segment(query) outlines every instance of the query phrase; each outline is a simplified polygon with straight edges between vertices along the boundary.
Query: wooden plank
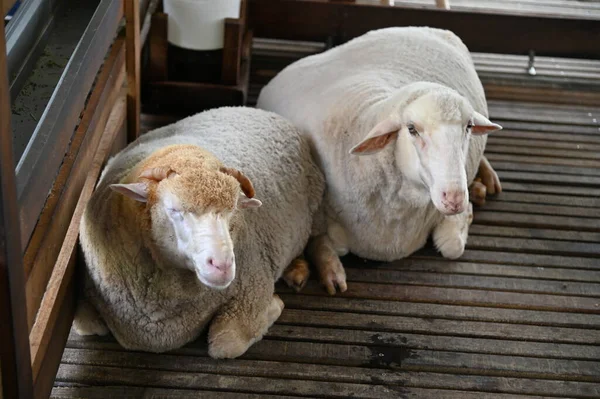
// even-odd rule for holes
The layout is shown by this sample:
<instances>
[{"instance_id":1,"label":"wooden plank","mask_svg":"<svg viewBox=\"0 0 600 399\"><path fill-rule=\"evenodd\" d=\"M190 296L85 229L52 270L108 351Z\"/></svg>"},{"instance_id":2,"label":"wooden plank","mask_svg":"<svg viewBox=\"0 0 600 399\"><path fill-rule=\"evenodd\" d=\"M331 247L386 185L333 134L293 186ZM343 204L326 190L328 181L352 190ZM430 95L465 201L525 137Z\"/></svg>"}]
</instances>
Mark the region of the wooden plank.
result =
<instances>
[{"instance_id":1,"label":"wooden plank","mask_svg":"<svg viewBox=\"0 0 600 399\"><path fill-rule=\"evenodd\" d=\"M133 398L156 399L160 398L179 399L211 398L216 399L259 399L263 398L272 399L288 399L295 398L291 396L235 393L218 391L206 391L179 389L167 389L130 386L117 386L109 387L105 386L85 387L73 386L75 387L62 386L53 388L50 398L55 399L68 399L79 398L84 399Z\"/></svg>"},{"instance_id":2,"label":"wooden plank","mask_svg":"<svg viewBox=\"0 0 600 399\"><path fill-rule=\"evenodd\" d=\"M584 231L596 232L600 231L600 224L597 219L573 217L527 214L488 211L486 212L476 211L474 217L474 222L481 224L487 224L522 227L546 228L561 229ZM586 245L572 249L575 251L583 250L587 253L595 253L594 248Z\"/></svg>"},{"instance_id":3,"label":"wooden plank","mask_svg":"<svg viewBox=\"0 0 600 399\"><path fill-rule=\"evenodd\" d=\"M489 144L508 146L512 146L516 145L526 147L553 149L560 149L573 150L585 154L588 152L596 152L600 151L600 144L594 144L573 142L572 140L566 141L565 142L563 134L563 141L552 141L540 139L534 140L523 138L512 137L509 139L490 135L487 142Z\"/></svg>"},{"instance_id":4,"label":"wooden plank","mask_svg":"<svg viewBox=\"0 0 600 399\"><path fill-rule=\"evenodd\" d=\"M91 196L103 165L111 149L115 138L124 122L126 113L126 101L124 95L114 106L95 156L71 221L57 261L51 277L38 314L30 336L31 340L33 372L36 379L40 377L39 370L48 350L48 346L53 335L57 320L66 297L69 293L68 289L73 277L76 247L79 230L79 226L85 207Z\"/></svg>"},{"instance_id":5,"label":"wooden plank","mask_svg":"<svg viewBox=\"0 0 600 399\"><path fill-rule=\"evenodd\" d=\"M141 54L140 27L140 9L139 0L124 0L124 6L126 22L126 63L128 90L127 101L127 115L128 137L129 142L133 141L139 136L140 126L141 100L140 96L141 90L140 76Z\"/></svg>"},{"instance_id":6,"label":"wooden plank","mask_svg":"<svg viewBox=\"0 0 600 399\"><path fill-rule=\"evenodd\" d=\"M535 293L548 294L571 295L575 297L587 297L600 298L600 284L583 282L557 281L539 280L541 279L498 276L482 276L475 274L468 275L444 273L433 273L407 270L361 268L346 268L347 281L352 282L411 285L433 287L469 288L480 290L490 290L506 292ZM488 237L477 237L477 239L485 239Z\"/></svg>"},{"instance_id":7,"label":"wooden plank","mask_svg":"<svg viewBox=\"0 0 600 399\"><path fill-rule=\"evenodd\" d=\"M485 376L451 375L436 373L406 371L401 373L389 370L368 368L355 368L317 364L302 364L290 362L258 361L240 359L233 362L224 362L200 356L160 355L141 353L137 354L124 352L74 351L67 349L65 353L65 363L70 364L80 364L110 367L122 367L150 369L164 369L172 371L199 372L214 374L240 376L256 376L283 379L291 378L324 381L353 382L371 384L382 384L395 386L447 389L457 389L477 391L491 391L505 393L520 393L532 395L558 395L591 398L599 392L598 384L565 381L521 379Z\"/></svg>"},{"instance_id":8,"label":"wooden plank","mask_svg":"<svg viewBox=\"0 0 600 399\"><path fill-rule=\"evenodd\" d=\"M514 145L497 145L492 143L486 146L486 152L491 153L527 154L541 156L576 159L589 160L600 160L600 154L590 151L568 150L557 150L538 147L522 147Z\"/></svg>"},{"instance_id":9,"label":"wooden plank","mask_svg":"<svg viewBox=\"0 0 600 399\"><path fill-rule=\"evenodd\" d=\"M349 290L341 295L348 298L357 298L404 301L447 304L467 306L502 307L502 308L523 309L600 314L600 301L594 298L553 295L480 290L440 287L415 286L396 284L395 285L354 282ZM324 293L322 287L317 284L313 285L307 284L302 293L316 295Z\"/></svg>"},{"instance_id":10,"label":"wooden plank","mask_svg":"<svg viewBox=\"0 0 600 399\"><path fill-rule=\"evenodd\" d=\"M512 154L487 152L486 156L490 162L506 165L504 170L512 170L520 168L527 169L537 169L534 171L539 171L546 168L555 170L559 170L564 166L571 167L570 170L587 170L587 174L595 174L600 165L600 161L596 160L565 158L542 156L538 156L530 154Z\"/></svg>"},{"instance_id":11,"label":"wooden plank","mask_svg":"<svg viewBox=\"0 0 600 399\"><path fill-rule=\"evenodd\" d=\"M512 237L556 240L587 242L600 244L600 233L583 232L547 229L525 228L502 226L495 226L474 224L469 227L469 235L478 235L500 237Z\"/></svg>"},{"instance_id":12,"label":"wooden plank","mask_svg":"<svg viewBox=\"0 0 600 399\"><path fill-rule=\"evenodd\" d=\"M511 139L516 138L524 139L541 140L564 142L566 138L573 143L600 144L600 135L590 135L570 133L569 132L561 133L542 132L530 131L511 130L503 129L503 130L496 132L489 136L489 138L507 138Z\"/></svg>"},{"instance_id":13,"label":"wooden plank","mask_svg":"<svg viewBox=\"0 0 600 399\"><path fill-rule=\"evenodd\" d=\"M485 251L469 249L460 257L461 261L476 261L499 264L504 263L508 264L525 265L544 267L564 267L569 266L575 268L600 270L600 266L596 260L592 258L587 258L575 256L545 255L547 254L523 254L511 252L495 251ZM426 252L423 252L413 257L417 258L426 259L431 259L431 254L423 256ZM435 254L435 258L440 258L439 254Z\"/></svg>"},{"instance_id":14,"label":"wooden plank","mask_svg":"<svg viewBox=\"0 0 600 399\"><path fill-rule=\"evenodd\" d=\"M68 379L70 374L79 375L82 381L89 384L105 381L112 385L149 385L175 388L183 384L187 389L218 390L225 390L243 393L278 394L306 397L339 398L392 398L396 399L400 396L411 395L415 397L429 397L453 399L490 399L494 398L535 399L542 399L538 396L507 395L502 394L415 388L405 389L396 385L387 387L383 385L328 382L310 380L286 379L277 379L261 377L231 376L220 376L211 374L167 371L123 369L108 367L98 367L62 365L58 374L58 379Z\"/></svg>"},{"instance_id":15,"label":"wooden plank","mask_svg":"<svg viewBox=\"0 0 600 399\"><path fill-rule=\"evenodd\" d=\"M72 281L66 290L67 294L64 299L62 307L58 312L55 329L48 344L48 349L40 367L37 378L34 383L35 397L41 399L45 399L49 397L53 387L55 378L66 343L73 320L75 307L75 295L74 282Z\"/></svg>"},{"instance_id":16,"label":"wooden plank","mask_svg":"<svg viewBox=\"0 0 600 399\"><path fill-rule=\"evenodd\" d=\"M438 336L419 334L388 332L376 332L365 330L298 326L277 324L270 329L266 337L271 340L275 339L294 342L299 341L370 346L374 345L405 349L414 349L500 355L512 355L516 356L595 361L600 357L600 348L596 346L516 341L509 340L503 341L502 345L498 345L498 341L493 339L484 339L468 337Z\"/></svg>"},{"instance_id":17,"label":"wooden plank","mask_svg":"<svg viewBox=\"0 0 600 399\"><path fill-rule=\"evenodd\" d=\"M31 329L54 265L57 258L80 194L109 116L125 78L125 53L124 41L121 37L115 42L107 59L99 75L94 89L90 96L80 122L64 160L26 251L24 259L25 270L27 281L26 286L28 322Z\"/></svg>"},{"instance_id":18,"label":"wooden plank","mask_svg":"<svg viewBox=\"0 0 600 399\"><path fill-rule=\"evenodd\" d=\"M503 191L510 191L531 193L567 195L571 196L575 195L585 197L591 197L592 200L596 201L600 196L600 189L585 187L578 187L570 186L566 191L564 186L532 183L512 182L502 181L502 185Z\"/></svg>"},{"instance_id":19,"label":"wooden plank","mask_svg":"<svg viewBox=\"0 0 600 399\"><path fill-rule=\"evenodd\" d=\"M422 318L429 320L437 319L442 320L453 320L487 322L508 324L589 329L600 329L600 316L596 315L573 313L563 313L552 311L538 311L519 309L508 309L492 307L476 307L429 303L387 300L372 300L360 298L352 298L305 295L292 295L288 293L280 292L280 296L284 302L287 309L302 309L357 314L399 316ZM457 330L447 325L449 329L439 332L447 335L456 334Z\"/></svg>"},{"instance_id":20,"label":"wooden plank","mask_svg":"<svg viewBox=\"0 0 600 399\"><path fill-rule=\"evenodd\" d=\"M519 185L513 183L509 184L513 191L506 190L503 183L503 192L495 196L493 202L504 202L527 203L538 204L557 205L581 207L600 208L600 199L589 197L581 197L568 195L564 195L543 194L531 193L522 191L518 191Z\"/></svg>"},{"instance_id":21,"label":"wooden plank","mask_svg":"<svg viewBox=\"0 0 600 399\"><path fill-rule=\"evenodd\" d=\"M548 124L537 122L518 121L511 118L500 121L504 129L526 131L546 132L570 134L570 133L582 135L588 135L597 136L600 132L600 128L591 126L560 124ZM491 119L498 119L497 116L491 113Z\"/></svg>"},{"instance_id":22,"label":"wooden plank","mask_svg":"<svg viewBox=\"0 0 600 399\"><path fill-rule=\"evenodd\" d=\"M10 98L6 60L6 46L4 33L0 31L0 325L0 358L1 388L0 395L4 398L31 398L33 392L29 345L25 303L25 284L22 260L15 171L13 156Z\"/></svg>"},{"instance_id":23,"label":"wooden plank","mask_svg":"<svg viewBox=\"0 0 600 399\"><path fill-rule=\"evenodd\" d=\"M491 264L480 262L464 262L460 259L456 260L441 259L431 259L427 260L408 258L390 262L365 262L361 259L353 256L347 256L341 259L345 268L359 270L364 273L380 270L392 270L404 272L418 272L435 273L440 275L451 274L456 274L472 276L517 277L541 280L574 281L589 282L600 282L600 270L584 270L574 269L567 266L563 268L541 268L533 266L518 266L503 264ZM395 276L388 275L388 281L393 283L405 281L402 276L398 281Z\"/></svg>"},{"instance_id":24,"label":"wooden plank","mask_svg":"<svg viewBox=\"0 0 600 399\"><path fill-rule=\"evenodd\" d=\"M526 204L510 202L489 201L481 208L484 212L491 211L495 211L519 213L563 216L574 216L582 218L600 219L600 208L582 207L562 206L538 204ZM600 220L595 221L597 222L600 227ZM598 205L600 205L600 200L598 200Z\"/></svg>"},{"instance_id":25,"label":"wooden plank","mask_svg":"<svg viewBox=\"0 0 600 399\"><path fill-rule=\"evenodd\" d=\"M600 21L564 18L557 16L525 15L507 11L501 14L497 11L451 11L432 9L415 9L396 7L389 7L373 4L354 4L346 2L331 2L315 0L284 0L275 2L260 0L254 0L249 3L249 18L256 36L260 37L316 41L324 41L332 35L337 38L337 42L344 42L374 29L392 26L414 26L423 25L451 30L461 37L470 50L476 52L527 54L530 49L535 49L537 54L567 57L600 59L600 51L596 45L600 40ZM477 33L483 31L490 33L483 36Z\"/></svg>"},{"instance_id":26,"label":"wooden plank","mask_svg":"<svg viewBox=\"0 0 600 399\"><path fill-rule=\"evenodd\" d=\"M236 86L239 82L240 78L240 69L242 49L242 39L244 24L244 22L239 19L227 18L225 19L224 44L222 62L222 69L221 80L223 84Z\"/></svg>"}]
</instances>

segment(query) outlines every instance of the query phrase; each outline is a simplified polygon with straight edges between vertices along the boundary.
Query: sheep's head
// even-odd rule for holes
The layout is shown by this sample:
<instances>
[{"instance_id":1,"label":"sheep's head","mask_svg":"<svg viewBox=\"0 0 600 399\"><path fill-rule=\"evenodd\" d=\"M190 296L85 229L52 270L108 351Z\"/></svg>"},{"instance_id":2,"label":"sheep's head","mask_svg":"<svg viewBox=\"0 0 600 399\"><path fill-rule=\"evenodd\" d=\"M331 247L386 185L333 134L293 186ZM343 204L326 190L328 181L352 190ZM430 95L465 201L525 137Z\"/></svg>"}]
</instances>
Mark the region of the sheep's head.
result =
<instances>
[{"instance_id":1,"label":"sheep's head","mask_svg":"<svg viewBox=\"0 0 600 399\"><path fill-rule=\"evenodd\" d=\"M193 270L201 282L210 287L221 289L226 288L234 280L236 267L231 232L235 226L234 214L239 209L260 207L261 202L254 198L254 189L249 179L237 170L225 167L211 154L198 147L189 145L173 145L157 151L140 164L129 178L134 182L123 184L112 184L112 189L138 202L143 214L141 227L149 230L153 246L153 255L161 258L164 263Z\"/></svg>"},{"instance_id":2,"label":"sheep's head","mask_svg":"<svg viewBox=\"0 0 600 399\"><path fill-rule=\"evenodd\" d=\"M465 165L471 135L480 135L487 134L502 128L474 110L469 101L455 91L443 86L427 83L409 87L397 97L397 102L389 116L381 121L368 133L367 137L351 149L351 154L364 155L376 153L390 145L394 145L397 162L406 178L422 182L428 187L432 202L439 211L447 215L462 213L468 204L467 178Z\"/></svg>"}]
</instances>

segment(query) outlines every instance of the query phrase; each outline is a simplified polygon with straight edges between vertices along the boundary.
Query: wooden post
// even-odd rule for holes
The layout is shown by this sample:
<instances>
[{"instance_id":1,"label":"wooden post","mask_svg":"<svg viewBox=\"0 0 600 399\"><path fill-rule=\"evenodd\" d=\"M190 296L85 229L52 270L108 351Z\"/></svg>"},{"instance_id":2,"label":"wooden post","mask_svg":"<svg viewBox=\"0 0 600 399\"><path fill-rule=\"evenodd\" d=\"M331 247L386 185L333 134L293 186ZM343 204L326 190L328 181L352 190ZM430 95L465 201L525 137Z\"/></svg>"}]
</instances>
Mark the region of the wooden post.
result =
<instances>
[{"instance_id":1,"label":"wooden post","mask_svg":"<svg viewBox=\"0 0 600 399\"><path fill-rule=\"evenodd\" d=\"M16 188L15 166L13 158L12 133L10 120L11 112L10 99L6 61L6 46L4 32L0 32L0 356L2 384L2 398L28 399L33 397L33 387L29 339L29 332L26 316L25 284L20 239L20 227Z\"/></svg>"},{"instance_id":2,"label":"wooden post","mask_svg":"<svg viewBox=\"0 0 600 399\"><path fill-rule=\"evenodd\" d=\"M128 89L127 102L127 117L128 141L132 142L139 136L140 128L141 96L140 98L140 61L141 53L140 30L140 11L139 0L124 0L124 6L126 22L126 64Z\"/></svg>"}]
</instances>

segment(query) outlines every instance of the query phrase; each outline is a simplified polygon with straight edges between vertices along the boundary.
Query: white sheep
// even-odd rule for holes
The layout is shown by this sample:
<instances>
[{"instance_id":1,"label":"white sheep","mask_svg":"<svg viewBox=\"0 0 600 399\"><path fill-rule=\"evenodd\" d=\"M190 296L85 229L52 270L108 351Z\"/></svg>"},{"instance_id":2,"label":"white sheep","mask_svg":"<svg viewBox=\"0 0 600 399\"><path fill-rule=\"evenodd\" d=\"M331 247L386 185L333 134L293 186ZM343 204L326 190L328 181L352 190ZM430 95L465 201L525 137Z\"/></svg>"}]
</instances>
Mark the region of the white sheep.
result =
<instances>
[{"instance_id":1,"label":"white sheep","mask_svg":"<svg viewBox=\"0 0 600 399\"><path fill-rule=\"evenodd\" d=\"M81 223L80 241L86 261L84 297L77 311L74 326L79 334L107 334L109 329L124 348L160 352L177 348L196 338L209 323L209 354L216 358L232 358L243 354L252 343L258 341L281 313L284 304L274 293L274 284L291 261L302 253L311 232L313 216L321 203L325 185L323 175L312 160L308 145L291 124L276 114L249 108L223 108L205 112L144 135L109 161L90 200ZM253 198L254 190L263 202Z\"/></svg>"},{"instance_id":2,"label":"white sheep","mask_svg":"<svg viewBox=\"0 0 600 399\"><path fill-rule=\"evenodd\" d=\"M258 107L276 112L292 121L310 139L316 159L326 176L327 186L324 205L327 218L327 231L309 245L309 252L320 274L322 282L330 293L346 290L345 272L338 257L350 251L362 257L385 261L406 257L422 247L431 233L435 244L445 258L457 258L463 254L472 215L467 188L473 180L480 164L488 172L486 184L491 191L500 189L497 177L483 156L487 134L502 127L487 120L487 106L483 89L467 48L452 32L436 29L411 27L384 29L373 31L328 51L299 60L281 71L260 93Z\"/></svg>"}]
</instances>

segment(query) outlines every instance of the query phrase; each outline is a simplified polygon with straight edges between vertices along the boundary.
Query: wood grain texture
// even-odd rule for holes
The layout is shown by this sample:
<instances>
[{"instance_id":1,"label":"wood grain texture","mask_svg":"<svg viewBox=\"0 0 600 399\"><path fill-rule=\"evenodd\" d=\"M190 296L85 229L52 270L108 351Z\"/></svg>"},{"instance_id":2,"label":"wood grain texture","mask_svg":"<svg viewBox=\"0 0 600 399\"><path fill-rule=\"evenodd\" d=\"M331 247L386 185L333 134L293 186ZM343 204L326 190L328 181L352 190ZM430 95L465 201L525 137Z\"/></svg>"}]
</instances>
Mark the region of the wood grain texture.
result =
<instances>
[{"instance_id":1,"label":"wood grain texture","mask_svg":"<svg viewBox=\"0 0 600 399\"><path fill-rule=\"evenodd\" d=\"M6 46L4 33L0 31L0 327L0 349L1 395L5 398L25 399L31 397L33 391L25 300L25 286L20 237L21 224L18 216L19 210L17 200L15 169L13 154L11 120L11 110L6 57Z\"/></svg>"}]
</instances>

